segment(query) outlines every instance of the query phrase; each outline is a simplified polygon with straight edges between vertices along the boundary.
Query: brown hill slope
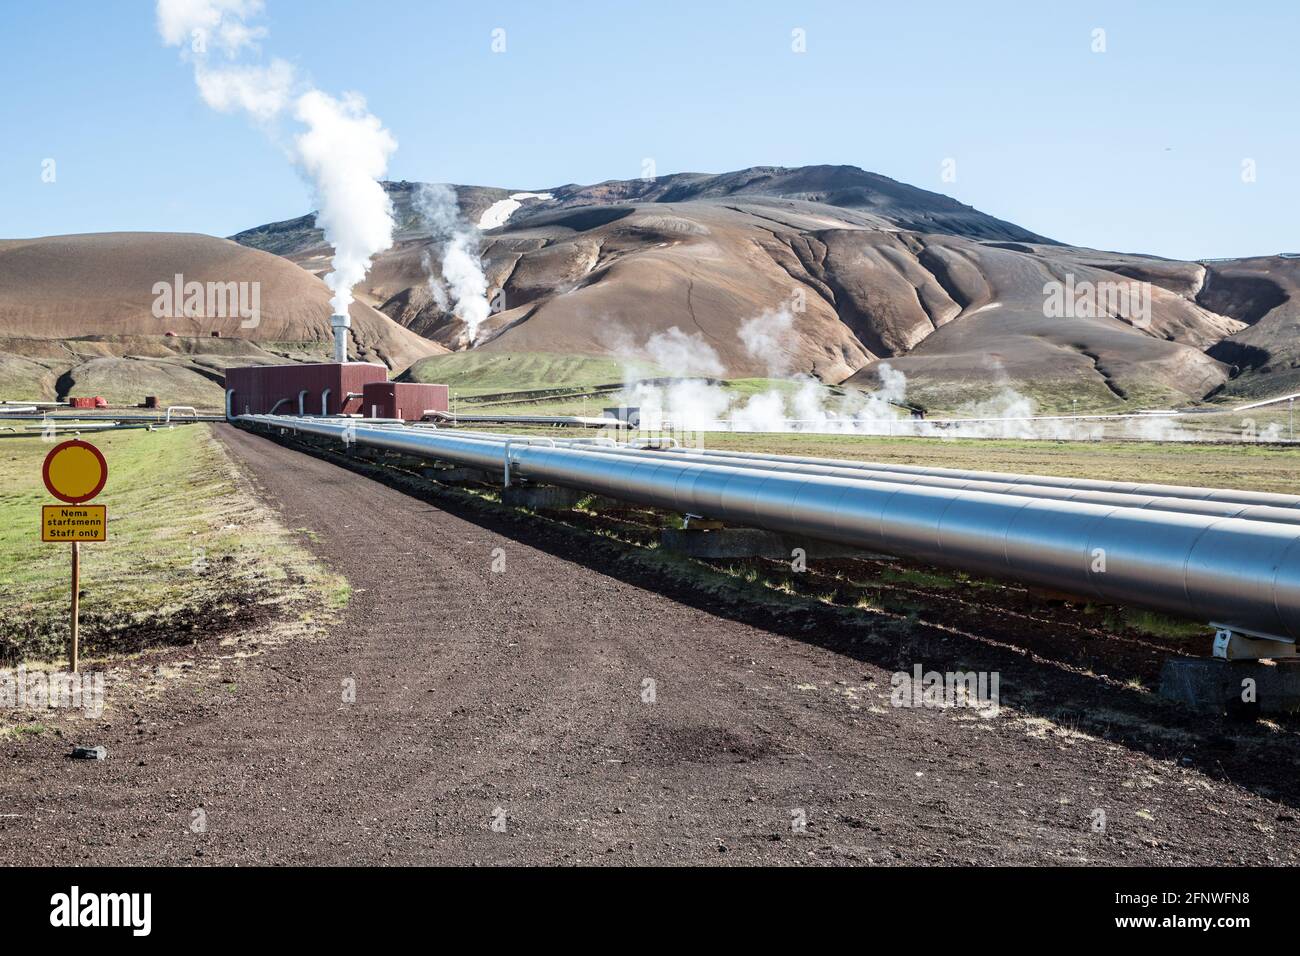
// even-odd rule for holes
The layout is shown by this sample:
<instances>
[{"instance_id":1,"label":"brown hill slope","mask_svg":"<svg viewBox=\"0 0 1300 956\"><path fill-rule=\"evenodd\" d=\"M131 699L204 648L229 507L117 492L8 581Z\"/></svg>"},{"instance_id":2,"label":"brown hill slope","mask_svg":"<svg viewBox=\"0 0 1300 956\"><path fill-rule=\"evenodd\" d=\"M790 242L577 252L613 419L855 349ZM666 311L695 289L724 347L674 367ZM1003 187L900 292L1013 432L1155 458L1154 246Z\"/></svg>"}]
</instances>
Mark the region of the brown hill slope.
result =
<instances>
[{"instance_id":1,"label":"brown hill slope","mask_svg":"<svg viewBox=\"0 0 1300 956\"><path fill-rule=\"evenodd\" d=\"M137 402L147 393L169 403L220 405L222 370L226 365L320 357L331 343L329 291L322 282L282 258L225 240L196 234L110 233L0 241L0 398L50 398L70 394L102 394L111 400ZM400 326L360 302L352 307L352 352L358 359L383 362L397 371L444 348ZM158 318L154 313L157 283L173 283L178 274L189 283L245 283L250 304L255 282L259 315L255 323L210 307L206 297L201 315Z\"/></svg>"},{"instance_id":2,"label":"brown hill slope","mask_svg":"<svg viewBox=\"0 0 1300 956\"><path fill-rule=\"evenodd\" d=\"M714 353L721 373L731 377L809 372L827 382L871 385L882 359L908 375L910 396L933 408L952 408L1011 385L1046 407L1159 405L1194 401L1241 381L1279 382L1278 371L1291 368L1297 260L1202 264L1077 248L1054 242L952 200L851 166L760 167L719 175L698 174L554 187L523 201L502 226L483 231L480 246L485 273L503 308L488 320L475 347L488 351L627 356L643 351L650 337L676 328ZM430 263L436 276L440 248L414 210L418 183L387 183L399 217L398 242L378 259L360 295L398 322L451 348L464 347L464 324L437 303L428 286ZM1045 306L1049 283L1149 283L1150 314L1053 315ZM308 217L243 232L235 239L273 249L314 271L328 251ZM740 335L746 320L781 307L794 309L794 322L774 355L754 355ZM464 220L473 223L511 191L455 186Z\"/></svg>"},{"instance_id":3,"label":"brown hill slope","mask_svg":"<svg viewBox=\"0 0 1300 956\"><path fill-rule=\"evenodd\" d=\"M506 225L509 230L526 224L530 217L574 207L621 205L626 203L757 202L786 200L836 208L836 218L851 213L850 220L860 226L942 232L973 237L1044 243L1052 242L1014 224L992 217L943 195L914 187L852 166L813 166L796 168L756 167L725 174L684 173L647 179L613 180L591 185L572 184L525 192L538 198L525 200ZM230 237L235 242L290 258L314 271L318 260L330 251L312 213L293 219L254 227ZM397 241L430 239L429 227L419 214L416 196L424 184L404 181L383 183L393 205ZM520 191L490 187L452 185L464 222L477 225L491 205Z\"/></svg>"},{"instance_id":4,"label":"brown hill slope","mask_svg":"<svg viewBox=\"0 0 1300 956\"><path fill-rule=\"evenodd\" d=\"M1208 263L1206 279L1197 300L1207 307L1240 319L1247 327L1210 348L1210 355L1240 368L1241 372L1225 389L1226 393L1254 398L1286 392L1300 391L1300 258L1274 256Z\"/></svg>"}]
</instances>

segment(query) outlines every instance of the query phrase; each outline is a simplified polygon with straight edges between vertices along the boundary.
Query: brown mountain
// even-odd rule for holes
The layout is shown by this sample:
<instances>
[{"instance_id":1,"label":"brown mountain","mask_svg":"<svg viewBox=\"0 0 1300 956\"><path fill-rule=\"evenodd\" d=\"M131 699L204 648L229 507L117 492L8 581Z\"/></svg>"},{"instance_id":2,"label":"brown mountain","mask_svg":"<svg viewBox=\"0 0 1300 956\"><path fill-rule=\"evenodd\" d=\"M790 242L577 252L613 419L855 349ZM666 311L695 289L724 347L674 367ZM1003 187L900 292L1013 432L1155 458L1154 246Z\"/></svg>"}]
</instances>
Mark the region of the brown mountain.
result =
<instances>
[{"instance_id":1,"label":"brown mountain","mask_svg":"<svg viewBox=\"0 0 1300 956\"><path fill-rule=\"evenodd\" d=\"M1049 408L1076 398L1089 404L1145 407L1198 400L1220 391L1271 389L1299 376L1294 288L1300 279L1300 261L1282 257L1215 263L1182 262L1066 246L941 196L851 166L759 167L720 175L690 174L529 190L544 198L525 198L503 225L482 231L481 254L489 283L501 290L504 309L490 318L475 348L487 350L623 354L673 326L710 344L730 377L769 374L772 363L749 354L738 334L742 322L765 311L800 303L783 358L787 371L812 373L827 382L871 385L882 360L907 373L910 396L934 408L958 406L1011 385ZM420 184L388 183L399 216L398 243L378 260L361 295L394 320L451 348L463 347L464 323L438 305L428 287L428 262L439 254L412 202ZM1052 315L1045 307L1048 283L1149 283L1149 314ZM329 253L309 216L240 233L235 240L279 252L315 272ZM456 186L463 219L471 223L515 191Z\"/></svg>"},{"instance_id":2,"label":"brown mountain","mask_svg":"<svg viewBox=\"0 0 1300 956\"><path fill-rule=\"evenodd\" d=\"M1240 374L1225 387L1226 392L1254 398L1300 390L1300 256L1294 255L1262 257L1206 263L1206 279L1197 293L1197 300L1207 308L1236 317L1247 327L1211 346L1209 354L1240 369Z\"/></svg>"},{"instance_id":3,"label":"brown mountain","mask_svg":"<svg viewBox=\"0 0 1300 956\"><path fill-rule=\"evenodd\" d=\"M939 195L848 166L791 168L761 167L719 175L693 174L527 190L453 186L462 222L486 224L478 240L486 276L503 308L488 319L474 348L490 353L539 352L625 357L642 352L650 336L675 329L708 345L727 377L809 373L827 382L871 386L883 361L907 375L909 399L933 409L955 408L1012 386L1045 408L1068 407L1074 398L1090 406L1145 407L1200 400L1217 394L1266 395L1300 387L1300 258L1281 256L1197 263L1066 246ZM128 233L0 241L0 398L30 398L96 392L124 402L157 392L167 400L219 401L221 371L227 364L323 358L330 341L328 291L320 280L331 252L310 215L241 232L233 242L200 235ZM421 358L464 346L464 322L440 306L428 285L443 248L418 213L420 183L386 183L399 219L395 247L378 258L353 307L353 355L401 370ZM177 274L192 282L259 282L262 318L256 328L241 329L239 319L158 319L153 316L154 285ZM1059 315L1045 307L1052 284L1147 282L1149 312L1140 321L1121 313ZM775 356L752 355L739 335L745 320L784 307L795 317Z\"/></svg>"},{"instance_id":4,"label":"brown mountain","mask_svg":"<svg viewBox=\"0 0 1300 956\"><path fill-rule=\"evenodd\" d=\"M115 402L138 402L149 393L168 403L220 406L222 370L230 364L268 363L326 356L331 342L329 291L323 282L279 257L226 240L197 234L111 233L0 241L0 397L7 399L48 399L69 394L99 394ZM368 306L357 302L352 309L352 353L358 359L381 362L399 372L419 359L446 351L441 346L409 331ZM175 310L179 318L155 317L156 283L175 284L175 276L203 284L248 283L246 303L250 304L254 282L258 290L258 319L255 325L235 314L203 318L183 317L183 301Z\"/></svg>"}]
</instances>

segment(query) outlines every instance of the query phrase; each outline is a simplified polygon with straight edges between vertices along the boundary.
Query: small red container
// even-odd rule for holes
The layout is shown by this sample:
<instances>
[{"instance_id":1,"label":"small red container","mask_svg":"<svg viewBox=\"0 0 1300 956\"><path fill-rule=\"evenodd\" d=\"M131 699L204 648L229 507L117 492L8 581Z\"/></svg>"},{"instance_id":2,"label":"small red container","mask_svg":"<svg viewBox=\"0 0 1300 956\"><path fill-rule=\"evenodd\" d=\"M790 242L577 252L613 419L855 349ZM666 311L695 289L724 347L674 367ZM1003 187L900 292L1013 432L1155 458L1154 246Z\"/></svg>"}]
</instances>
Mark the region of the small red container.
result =
<instances>
[{"instance_id":1,"label":"small red container","mask_svg":"<svg viewBox=\"0 0 1300 956\"><path fill-rule=\"evenodd\" d=\"M445 412L449 410L449 388L445 385L423 383L385 382L368 383L364 386L361 413L366 417L400 419L406 421L418 421L426 412L437 411Z\"/></svg>"}]
</instances>

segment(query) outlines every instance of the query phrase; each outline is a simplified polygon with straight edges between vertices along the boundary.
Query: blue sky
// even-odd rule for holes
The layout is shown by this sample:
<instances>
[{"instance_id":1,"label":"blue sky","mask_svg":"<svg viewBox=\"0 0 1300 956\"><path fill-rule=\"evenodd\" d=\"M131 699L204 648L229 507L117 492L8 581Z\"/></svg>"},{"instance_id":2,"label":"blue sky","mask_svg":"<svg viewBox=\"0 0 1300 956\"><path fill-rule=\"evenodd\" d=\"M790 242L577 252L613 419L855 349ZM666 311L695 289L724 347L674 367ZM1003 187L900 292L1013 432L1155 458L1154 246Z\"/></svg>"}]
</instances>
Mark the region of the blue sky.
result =
<instances>
[{"instance_id":1,"label":"blue sky","mask_svg":"<svg viewBox=\"0 0 1300 956\"><path fill-rule=\"evenodd\" d=\"M437 2L409 0L267 0L262 54L288 59L326 92L359 91L399 141L389 177L526 188L639 176L644 158L653 158L658 173L731 170L753 165L852 164L942 193L1056 239L1101 248L1194 258L1300 251L1300 73L1295 52L1300 6L1289 0L1236 4L1217 2L802 2ZM311 194L278 143L237 115L218 114L203 104L177 51L162 46L148 0L8 2L0 7L0 238L118 230L196 231L222 235L312 209ZM506 30L506 53L490 52L492 29ZM806 30L807 53L791 52L794 28ZM57 181L42 183L42 162L53 158ZM944 159L955 159L956 181L941 180ZM1243 160L1254 160L1256 181L1242 182ZM1106 52L1091 52L1097 28L1105 30Z\"/></svg>"}]
</instances>

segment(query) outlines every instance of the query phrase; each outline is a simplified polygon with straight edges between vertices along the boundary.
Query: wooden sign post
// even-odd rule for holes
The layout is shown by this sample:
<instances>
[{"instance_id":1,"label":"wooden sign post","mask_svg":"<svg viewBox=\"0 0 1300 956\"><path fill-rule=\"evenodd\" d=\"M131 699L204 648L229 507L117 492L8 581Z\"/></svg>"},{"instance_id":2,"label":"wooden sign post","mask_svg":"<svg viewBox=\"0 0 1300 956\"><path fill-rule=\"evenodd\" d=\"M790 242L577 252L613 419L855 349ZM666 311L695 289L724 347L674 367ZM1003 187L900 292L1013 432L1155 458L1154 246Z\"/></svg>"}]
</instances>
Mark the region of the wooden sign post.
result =
<instances>
[{"instance_id":1,"label":"wooden sign post","mask_svg":"<svg viewBox=\"0 0 1300 956\"><path fill-rule=\"evenodd\" d=\"M71 545L71 628L69 654L70 666L70 671L74 673L78 672L79 666L79 602L80 580L80 560L79 541L74 540Z\"/></svg>"},{"instance_id":2,"label":"wooden sign post","mask_svg":"<svg viewBox=\"0 0 1300 956\"><path fill-rule=\"evenodd\" d=\"M77 672L79 667L79 633L80 541L107 541L107 518L105 505L85 505L101 492L107 482L108 470L105 458L96 447L85 441L71 440L59 444L48 453L43 464L42 477L47 490L55 497L71 506L42 506L42 541L66 541L71 543L71 573L70 644L68 652L71 672Z\"/></svg>"}]
</instances>

